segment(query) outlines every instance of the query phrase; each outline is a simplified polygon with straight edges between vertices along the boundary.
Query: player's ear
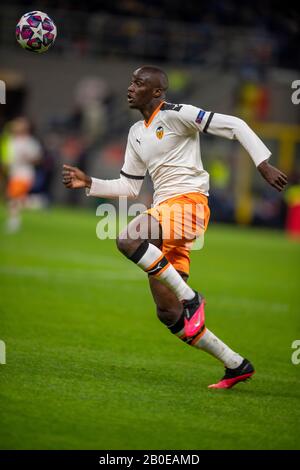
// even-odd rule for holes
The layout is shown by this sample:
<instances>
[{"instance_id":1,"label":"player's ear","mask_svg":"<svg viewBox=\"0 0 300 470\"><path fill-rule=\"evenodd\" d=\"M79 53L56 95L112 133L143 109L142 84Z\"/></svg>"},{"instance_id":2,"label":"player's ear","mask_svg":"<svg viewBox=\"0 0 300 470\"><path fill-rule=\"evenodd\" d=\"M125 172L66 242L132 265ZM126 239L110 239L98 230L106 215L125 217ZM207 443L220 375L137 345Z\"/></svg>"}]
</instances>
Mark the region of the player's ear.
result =
<instances>
[{"instance_id":1,"label":"player's ear","mask_svg":"<svg viewBox=\"0 0 300 470\"><path fill-rule=\"evenodd\" d=\"M153 95L155 98L159 98L161 96L162 92L163 91L159 88L155 88L157 89L154 89Z\"/></svg>"}]
</instances>

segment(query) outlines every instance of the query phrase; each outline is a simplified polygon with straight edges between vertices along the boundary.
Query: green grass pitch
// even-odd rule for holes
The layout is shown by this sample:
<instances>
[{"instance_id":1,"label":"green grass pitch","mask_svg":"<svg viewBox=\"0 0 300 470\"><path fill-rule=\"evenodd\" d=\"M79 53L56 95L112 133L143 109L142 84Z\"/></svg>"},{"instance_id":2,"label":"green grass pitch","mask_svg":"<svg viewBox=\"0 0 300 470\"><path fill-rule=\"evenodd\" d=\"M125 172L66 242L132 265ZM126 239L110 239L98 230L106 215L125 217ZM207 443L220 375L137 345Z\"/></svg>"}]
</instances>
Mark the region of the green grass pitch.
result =
<instances>
[{"instance_id":1,"label":"green grass pitch","mask_svg":"<svg viewBox=\"0 0 300 470\"><path fill-rule=\"evenodd\" d=\"M286 240L284 233L211 225L207 233L204 250L192 253L190 284L204 293L207 299L206 314L207 326L232 347L253 362L257 371L252 380L229 391L208 390L207 385L219 379L223 373L223 365L211 357L180 342L157 320L146 277L141 271L118 253L113 240L101 241L96 238L95 229L98 220L92 212L59 209L26 213L23 230L14 236L0 235L0 337L6 344L6 365L0 365L0 448L6 449L300 449L300 365L292 365L292 341L300 338L300 244ZM3 208L0 212L0 222L5 221Z\"/></svg>"}]
</instances>

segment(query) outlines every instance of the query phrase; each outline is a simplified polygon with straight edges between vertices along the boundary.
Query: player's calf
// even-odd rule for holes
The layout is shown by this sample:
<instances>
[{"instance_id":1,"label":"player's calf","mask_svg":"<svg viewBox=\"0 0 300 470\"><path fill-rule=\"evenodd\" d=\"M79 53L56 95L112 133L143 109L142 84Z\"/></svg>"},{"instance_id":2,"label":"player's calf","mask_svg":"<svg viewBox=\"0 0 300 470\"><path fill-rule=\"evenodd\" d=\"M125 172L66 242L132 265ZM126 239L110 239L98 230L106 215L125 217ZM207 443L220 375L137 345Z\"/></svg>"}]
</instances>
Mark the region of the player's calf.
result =
<instances>
[{"instance_id":1,"label":"player's calf","mask_svg":"<svg viewBox=\"0 0 300 470\"><path fill-rule=\"evenodd\" d=\"M198 328L189 330L187 335L186 320L187 320L186 311L184 310L176 323L169 327L169 330L176 336L184 342L192 346L202 350L208 353L223 363L226 370L226 374L217 384L213 384L210 388L230 388L236 384L249 378L254 374L254 368L250 363L237 353L230 348L210 331L205 326L204 320L193 324L193 329L197 323Z\"/></svg>"},{"instance_id":2,"label":"player's calf","mask_svg":"<svg viewBox=\"0 0 300 470\"><path fill-rule=\"evenodd\" d=\"M182 314L182 307L175 305L173 307L171 306L165 309L160 309L162 308L157 307L157 311L156 311L158 319L166 326L170 329L174 323L176 323L181 316Z\"/></svg>"}]
</instances>

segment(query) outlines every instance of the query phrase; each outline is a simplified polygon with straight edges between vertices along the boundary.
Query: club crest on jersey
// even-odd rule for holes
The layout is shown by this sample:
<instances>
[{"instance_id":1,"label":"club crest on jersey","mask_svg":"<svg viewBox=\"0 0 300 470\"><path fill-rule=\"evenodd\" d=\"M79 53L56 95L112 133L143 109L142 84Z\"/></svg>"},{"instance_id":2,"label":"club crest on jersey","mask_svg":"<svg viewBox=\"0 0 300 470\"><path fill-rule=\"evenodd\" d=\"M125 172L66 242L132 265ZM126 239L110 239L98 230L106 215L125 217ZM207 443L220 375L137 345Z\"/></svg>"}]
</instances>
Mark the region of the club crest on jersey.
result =
<instances>
[{"instance_id":1,"label":"club crest on jersey","mask_svg":"<svg viewBox=\"0 0 300 470\"><path fill-rule=\"evenodd\" d=\"M159 126L156 130L156 134L157 138L161 140L162 139L164 134L164 130L162 126Z\"/></svg>"}]
</instances>

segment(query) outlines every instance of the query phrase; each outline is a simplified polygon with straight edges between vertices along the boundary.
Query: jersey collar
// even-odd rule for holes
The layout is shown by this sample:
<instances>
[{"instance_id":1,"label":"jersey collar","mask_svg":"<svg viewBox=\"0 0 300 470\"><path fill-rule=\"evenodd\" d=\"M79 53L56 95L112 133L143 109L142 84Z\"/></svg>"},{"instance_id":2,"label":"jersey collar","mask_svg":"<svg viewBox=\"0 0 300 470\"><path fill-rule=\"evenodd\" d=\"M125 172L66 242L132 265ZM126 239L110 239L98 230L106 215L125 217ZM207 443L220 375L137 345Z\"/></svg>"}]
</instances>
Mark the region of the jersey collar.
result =
<instances>
[{"instance_id":1,"label":"jersey collar","mask_svg":"<svg viewBox=\"0 0 300 470\"><path fill-rule=\"evenodd\" d=\"M153 112L148 121L144 120L144 123L145 127L149 127L154 118L158 113L160 110L160 109L165 102L166 101L162 101Z\"/></svg>"}]
</instances>

